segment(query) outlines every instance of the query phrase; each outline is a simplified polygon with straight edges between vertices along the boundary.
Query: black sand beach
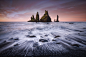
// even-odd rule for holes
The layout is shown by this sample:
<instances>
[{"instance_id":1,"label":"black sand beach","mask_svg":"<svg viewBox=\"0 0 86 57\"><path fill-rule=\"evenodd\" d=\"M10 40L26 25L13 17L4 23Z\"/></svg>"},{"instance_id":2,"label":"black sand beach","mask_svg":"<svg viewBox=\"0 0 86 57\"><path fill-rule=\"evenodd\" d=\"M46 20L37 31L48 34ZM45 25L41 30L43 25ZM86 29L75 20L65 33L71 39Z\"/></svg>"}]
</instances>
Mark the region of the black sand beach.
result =
<instances>
[{"instance_id":1,"label":"black sand beach","mask_svg":"<svg viewBox=\"0 0 86 57\"><path fill-rule=\"evenodd\" d=\"M0 25L0 57L37 57L41 56L46 57L86 57L86 22L58 22L60 23L56 22L52 22L44 23L39 22L39 23L32 22L26 23L28 22L16 22L10 23L12 22L6 22L8 23L1 22Z\"/></svg>"}]
</instances>

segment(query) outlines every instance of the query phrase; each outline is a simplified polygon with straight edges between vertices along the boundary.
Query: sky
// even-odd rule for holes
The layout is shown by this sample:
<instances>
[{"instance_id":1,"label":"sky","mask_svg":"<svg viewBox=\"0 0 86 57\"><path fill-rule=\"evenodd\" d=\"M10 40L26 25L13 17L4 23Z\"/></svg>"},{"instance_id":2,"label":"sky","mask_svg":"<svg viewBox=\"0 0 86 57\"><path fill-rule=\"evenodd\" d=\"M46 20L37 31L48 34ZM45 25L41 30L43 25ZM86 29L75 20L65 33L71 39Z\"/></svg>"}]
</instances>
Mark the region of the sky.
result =
<instances>
[{"instance_id":1,"label":"sky","mask_svg":"<svg viewBox=\"0 0 86 57\"><path fill-rule=\"evenodd\" d=\"M39 12L40 19L44 14L46 9L47 10L48 10L49 15L51 18L53 22L55 18L55 21L57 19L57 15L59 15L59 21L64 22L86 22L86 0L0 0L0 22L25 22L31 19L31 17L33 14L35 18L36 17L36 13Z\"/></svg>"}]
</instances>

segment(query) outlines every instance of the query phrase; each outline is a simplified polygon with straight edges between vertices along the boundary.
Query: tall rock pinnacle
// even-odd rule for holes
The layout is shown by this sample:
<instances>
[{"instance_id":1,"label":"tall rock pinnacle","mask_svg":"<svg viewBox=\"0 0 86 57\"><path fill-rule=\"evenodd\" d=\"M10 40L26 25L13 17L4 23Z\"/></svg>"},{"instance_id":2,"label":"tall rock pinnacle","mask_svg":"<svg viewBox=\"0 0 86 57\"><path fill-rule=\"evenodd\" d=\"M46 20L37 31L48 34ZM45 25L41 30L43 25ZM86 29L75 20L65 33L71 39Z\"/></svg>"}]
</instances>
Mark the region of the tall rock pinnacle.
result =
<instances>
[{"instance_id":1,"label":"tall rock pinnacle","mask_svg":"<svg viewBox=\"0 0 86 57\"><path fill-rule=\"evenodd\" d=\"M57 15L57 21L55 22L59 22L58 18L60 17Z\"/></svg>"},{"instance_id":2,"label":"tall rock pinnacle","mask_svg":"<svg viewBox=\"0 0 86 57\"><path fill-rule=\"evenodd\" d=\"M36 18L36 22L39 22L39 15L37 11Z\"/></svg>"}]
</instances>

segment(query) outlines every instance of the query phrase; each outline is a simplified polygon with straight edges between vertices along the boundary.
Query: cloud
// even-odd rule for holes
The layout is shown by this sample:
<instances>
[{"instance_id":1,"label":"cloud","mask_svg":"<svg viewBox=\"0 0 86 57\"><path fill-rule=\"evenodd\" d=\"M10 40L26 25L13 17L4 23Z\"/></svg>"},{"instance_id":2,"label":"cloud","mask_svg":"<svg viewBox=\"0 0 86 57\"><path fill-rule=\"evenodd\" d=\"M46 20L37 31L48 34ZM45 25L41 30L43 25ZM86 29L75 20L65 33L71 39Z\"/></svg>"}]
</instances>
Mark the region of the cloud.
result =
<instances>
[{"instance_id":1,"label":"cloud","mask_svg":"<svg viewBox=\"0 0 86 57\"><path fill-rule=\"evenodd\" d=\"M74 17L74 16L78 17L76 16L80 17L81 15L84 20L86 13L85 15L86 11L86 7L85 4L86 6L86 1L84 0L0 0L0 15L1 13L0 17L7 17L9 20L9 18L12 19L20 19L18 18L23 19L27 20L26 19L28 20L31 16L31 15L35 15L37 11L39 12L40 16L43 16L44 12L44 10L48 10L49 11L49 15L50 15L52 19L56 18L56 16L57 14L61 16L61 21L62 19L62 17L65 16L70 16L70 18Z\"/></svg>"}]
</instances>

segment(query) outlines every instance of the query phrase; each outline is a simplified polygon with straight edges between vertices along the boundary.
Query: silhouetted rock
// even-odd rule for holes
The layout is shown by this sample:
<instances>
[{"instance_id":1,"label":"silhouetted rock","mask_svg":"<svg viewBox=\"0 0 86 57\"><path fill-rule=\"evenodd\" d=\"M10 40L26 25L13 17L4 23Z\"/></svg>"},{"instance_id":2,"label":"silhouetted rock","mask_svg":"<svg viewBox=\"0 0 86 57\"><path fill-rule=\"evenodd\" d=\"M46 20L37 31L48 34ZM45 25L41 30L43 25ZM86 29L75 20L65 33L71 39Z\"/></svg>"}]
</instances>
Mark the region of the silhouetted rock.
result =
<instances>
[{"instance_id":1,"label":"silhouetted rock","mask_svg":"<svg viewBox=\"0 0 86 57\"><path fill-rule=\"evenodd\" d=\"M78 44L72 44L72 46L77 47L81 46Z\"/></svg>"},{"instance_id":2,"label":"silhouetted rock","mask_svg":"<svg viewBox=\"0 0 86 57\"><path fill-rule=\"evenodd\" d=\"M19 40L19 38L15 38L14 40Z\"/></svg>"},{"instance_id":3,"label":"silhouetted rock","mask_svg":"<svg viewBox=\"0 0 86 57\"><path fill-rule=\"evenodd\" d=\"M34 22L35 22L34 14L33 16L32 14L31 21Z\"/></svg>"},{"instance_id":4,"label":"silhouetted rock","mask_svg":"<svg viewBox=\"0 0 86 57\"><path fill-rule=\"evenodd\" d=\"M58 44L62 44L59 42L55 43Z\"/></svg>"},{"instance_id":5,"label":"silhouetted rock","mask_svg":"<svg viewBox=\"0 0 86 57\"><path fill-rule=\"evenodd\" d=\"M18 46L19 44L18 43L13 46Z\"/></svg>"},{"instance_id":6,"label":"silhouetted rock","mask_svg":"<svg viewBox=\"0 0 86 57\"><path fill-rule=\"evenodd\" d=\"M58 18L60 17L57 15L57 21L55 22L59 22Z\"/></svg>"},{"instance_id":7,"label":"silhouetted rock","mask_svg":"<svg viewBox=\"0 0 86 57\"><path fill-rule=\"evenodd\" d=\"M55 20L54 18L54 22L60 22L59 21L58 19L59 17L57 14L57 20L55 21Z\"/></svg>"},{"instance_id":8,"label":"silhouetted rock","mask_svg":"<svg viewBox=\"0 0 86 57\"><path fill-rule=\"evenodd\" d=\"M28 37L37 37L34 35L30 36Z\"/></svg>"},{"instance_id":9,"label":"silhouetted rock","mask_svg":"<svg viewBox=\"0 0 86 57\"><path fill-rule=\"evenodd\" d=\"M51 22L51 19L48 13L49 12L45 10L45 13L40 20L40 22Z\"/></svg>"},{"instance_id":10,"label":"silhouetted rock","mask_svg":"<svg viewBox=\"0 0 86 57\"><path fill-rule=\"evenodd\" d=\"M85 29L86 29L86 28L82 28Z\"/></svg>"},{"instance_id":11,"label":"silhouetted rock","mask_svg":"<svg viewBox=\"0 0 86 57\"><path fill-rule=\"evenodd\" d=\"M13 40L13 38L8 39L11 40Z\"/></svg>"},{"instance_id":12,"label":"silhouetted rock","mask_svg":"<svg viewBox=\"0 0 86 57\"><path fill-rule=\"evenodd\" d=\"M53 38L61 37L59 36L60 35L56 36Z\"/></svg>"},{"instance_id":13,"label":"silhouetted rock","mask_svg":"<svg viewBox=\"0 0 86 57\"><path fill-rule=\"evenodd\" d=\"M34 19L34 15L33 16L32 14L31 19L30 21L27 22L36 22L35 17Z\"/></svg>"},{"instance_id":14,"label":"silhouetted rock","mask_svg":"<svg viewBox=\"0 0 86 57\"><path fill-rule=\"evenodd\" d=\"M47 36L49 35L44 35Z\"/></svg>"},{"instance_id":15,"label":"silhouetted rock","mask_svg":"<svg viewBox=\"0 0 86 57\"><path fill-rule=\"evenodd\" d=\"M44 39L39 39L39 42L48 42L48 40Z\"/></svg>"},{"instance_id":16,"label":"silhouetted rock","mask_svg":"<svg viewBox=\"0 0 86 57\"><path fill-rule=\"evenodd\" d=\"M32 15L31 20L27 22L52 22L50 17L48 13L49 12L45 10L45 14L42 16L40 20L39 19L39 13L37 11L36 18L35 20L34 15ZM54 19L54 22L59 22L58 18L60 17L57 15L57 20L55 21Z\"/></svg>"},{"instance_id":17,"label":"silhouetted rock","mask_svg":"<svg viewBox=\"0 0 86 57\"><path fill-rule=\"evenodd\" d=\"M29 38L37 37L34 35L26 35L26 37L31 37Z\"/></svg>"},{"instance_id":18,"label":"silhouetted rock","mask_svg":"<svg viewBox=\"0 0 86 57\"><path fill-rule=\"evenodd\" d=\"M57 41L54 39L52 39L52 41Z\"/></svg>"},{"instance_id":19,"label":"silhouetted rock","mask_svg":"<svg viewBox=\"0 0 86 57\"><path fill-rule=\"evenodd\" d=\"M36 18L36 22L39 22L39 15L37 11Z\"/></svg>"}]
</instances>

